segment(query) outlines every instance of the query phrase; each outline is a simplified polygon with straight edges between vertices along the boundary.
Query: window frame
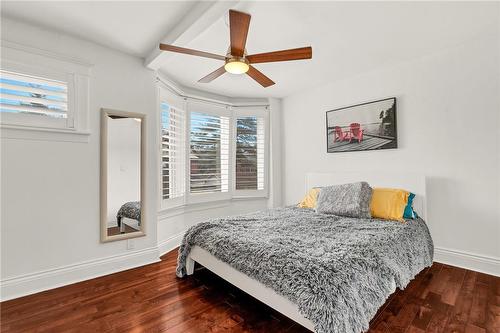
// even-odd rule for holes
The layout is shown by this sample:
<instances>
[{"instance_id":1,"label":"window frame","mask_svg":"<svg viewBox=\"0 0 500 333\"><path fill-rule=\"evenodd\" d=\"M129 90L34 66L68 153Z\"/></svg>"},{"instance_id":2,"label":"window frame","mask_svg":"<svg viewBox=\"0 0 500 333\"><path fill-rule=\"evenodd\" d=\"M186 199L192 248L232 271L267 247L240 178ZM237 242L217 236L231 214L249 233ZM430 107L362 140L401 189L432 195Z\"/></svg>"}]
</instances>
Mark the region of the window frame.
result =
<instances>
[{"instance_id":1,"label":"window frame","mask_svg":"<svg viewBox=\"0 0 500 333\"><path fill-rule=\"evenodd\" d=\"M186 146L187 150L186 157L186 202L188 205L215 201L230 200L232 197L232 180L231 171L233 167L232 162L232 154L233 154L231 146L232 130L232 125L233 119L231 110L229 106L216 103L208 102L197 100L187 99L187 108L188 112L186 130ZM191 116L192 112L195 112L209 115L227 117L229 122L228 145L229 152L228 165L228 192L222 192L196 193L191 193L190 188L190 179L191 175L190 160L190 151L191 143L190 139L191 127Z\"/></svg>"},{"instance_id":2,"label":"window frame","mask_svg":"<svg viewBox=\"0 0 500 333\"><path fill-rule=\"evenodd\" d=\"M160 187L158 197L160 214L169 214L178 210L184 211L189 207L201 204L217 205L222 203L226 204L232 200L260 199L269 197L270 147L270 124L269 105L262 103L256 105L246 104L234 105L228 102L209 100L202 98L186 96L178 89L158 77L157 109L158 126L157 130L158 150L159 154L157 162L160 167L162 162L161 146L161 103L165 102L171 106L185 111L185 138L184 143L185 155L184 171L185 178L184 195L176 198L163 199L162 192L162 172L161 167L158 174L158 183ZM191 112L196 112L211 115L228 117L229 125L229 131L228 136L229 140L228 181L228 192L196 193L190 193L190 178L191 174L190 157ZM236 122L238 117L249 117L247 116L264 117L264 190L236 190L236 169Z\"/></svg>"},{"instance_id":3,"label":"window frame","mask_svg":"<svg viewBox=\"0 0 500 333\"><path fill-rule=\"evenodd\" d=\"M187 145L186 138L186 130L188 126L188 113L186 109L186 99L174 93L163 87L158 87L158 101L157 105L158 111L158 137L159 141L158 146L158 150L159 154L158 163L160 167L158 178L160 188L159 195L159 204L160 210L170 209L186 205L186 193L187 189L184 183L184 192L180 197L164 199L162 194L163 192L163 183L162 178L163 174L161 166L162 164L162 142L161 138L162 134L162 116L161 103L165 102L170 106L180 111L184 112L185 121L184 122L184 144L183 148L185 154ZM187 170L186 160L184 160L184 178L186 178L186 168ZM185 179L181 181L185 181Z\"/></svg>"},{"instance_id":4,"label":"window frame","mask_svg":"<svg viewBox=\"0 0 500 333\"><path fill-rule=\"evenodd\" d=\"M89 124L88 116L89 112L89 78L92 65L84 62L47 51L7 41L2 41L1 70L42 79L67 82L67 119L37 116L29 114L14 114L0 113L0 126L3 138L54 139L44 134L50 133L77 134L74 140L79 142L89 140L85 138L78 138L82 134L89 136L88 128ZM68 141L64 139L60 141Z\"/></svg>"},{"instance_id":5,"label":"window frame","mask_svg":"<svg viewBox=\"0 0 500 333\"><path fill-rule=\"evenodd\" d=\"M65 119L39 116L30 114L16 113L1 113L1 124L9 126L33 127L59 129L75 131L75 79L74 74L55 72L48 71L37 67L17 64L7 60L2 62L0 70L26 76L30 76L38 79L50 81L59 81L67 83L67 110Z\"/></svg>"},{"instance_id":6,"label":"window frame","mask_svg":"<svg viewBox=\"0 0 500 333\"><path fill-rule=\"evenodd\" d=\"M234 119L232 123L233 131L233 136L231 137L232 149L232 159L234 167L231 169L233 182L232 185L233 198L237 199L250 198L261 198L268 197L269 189L269 152L270 148L269 143L269 111L267 106L258 107L252 106L236 106L232 108ZM260 190L236 190L236 157L237 119L240 117L251 117L253 116L259 118L264 118L264 189Z\"/></svg>"}]
</instances>

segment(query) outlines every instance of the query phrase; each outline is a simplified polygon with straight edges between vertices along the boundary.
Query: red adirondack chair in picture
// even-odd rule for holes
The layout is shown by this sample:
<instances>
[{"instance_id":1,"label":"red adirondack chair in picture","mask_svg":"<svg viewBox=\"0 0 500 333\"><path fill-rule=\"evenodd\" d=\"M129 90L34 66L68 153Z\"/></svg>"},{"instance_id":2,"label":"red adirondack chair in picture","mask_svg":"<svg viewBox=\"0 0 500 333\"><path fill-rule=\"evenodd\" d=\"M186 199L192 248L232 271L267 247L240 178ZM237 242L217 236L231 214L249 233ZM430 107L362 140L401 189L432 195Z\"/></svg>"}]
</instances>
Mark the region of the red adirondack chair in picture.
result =
<instances>
[{"instance_id":1,"label":"red adirondack chair in picture","mask_svg":"<svg viewBox=\"0 0 500 333\"><path fill-rule=\"evenodd\" d=\"M334 129L334 134L335 134L334 138L334 142L340 141L339 142L346 140L348 136L348 133L343 132L341 127L337 126L335 126Z\"/></svg>"},{"instance_id":2,"label":"red adirondack chair in picture","mask_svg":"<svg viewBox=\"0 0 500 333\"><path fill-rule=\"evenodd\" d=\"M357 139L360 144L363 139L363 129L361 129L361 125L358 123L351 123L350 126L350 131L348 137L350 143L352 140L353 139Z\"/></svg>"}]
</instances>

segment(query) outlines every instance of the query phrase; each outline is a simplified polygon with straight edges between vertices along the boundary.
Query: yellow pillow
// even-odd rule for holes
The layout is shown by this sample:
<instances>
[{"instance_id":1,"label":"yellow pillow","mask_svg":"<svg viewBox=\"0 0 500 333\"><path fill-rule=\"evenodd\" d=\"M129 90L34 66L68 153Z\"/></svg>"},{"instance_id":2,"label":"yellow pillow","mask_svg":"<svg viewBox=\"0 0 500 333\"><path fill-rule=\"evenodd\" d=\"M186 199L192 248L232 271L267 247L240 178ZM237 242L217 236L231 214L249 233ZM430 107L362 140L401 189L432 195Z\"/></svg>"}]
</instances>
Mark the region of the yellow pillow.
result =
<instances>
[{"instance_id":1,"label":"yellow pillow","mask_svg":"<svg viewBox=\"0 0 500 333\"><path fill-rule=\"evenodd\" d=\"M297 206L297 207L302 208L316 208L317 201L318 195L321 189L319 188L312 188Z\"/></svg>"},{"instance_id":2,"label":"yellow pillow","mask_svg":"<svg viewBox=\"0 0 500 333\"><path fill-rule=\"evenodd\" d=\"M410 192L401 189L379 188L373 188L370 208L372 217L377 218L404 221L403 214L408 201L408 199Z\"/></svg>"}]
</instances>

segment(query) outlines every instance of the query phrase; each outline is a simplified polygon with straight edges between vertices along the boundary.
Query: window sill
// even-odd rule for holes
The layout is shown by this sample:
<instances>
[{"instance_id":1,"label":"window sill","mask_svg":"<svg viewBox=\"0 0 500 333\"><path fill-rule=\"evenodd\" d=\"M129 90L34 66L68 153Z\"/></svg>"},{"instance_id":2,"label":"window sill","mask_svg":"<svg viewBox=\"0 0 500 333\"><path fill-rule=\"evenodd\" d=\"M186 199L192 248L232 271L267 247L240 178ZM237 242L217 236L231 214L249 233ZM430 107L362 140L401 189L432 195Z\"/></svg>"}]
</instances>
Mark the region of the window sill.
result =
<instances>
[{"instance_id":1,"label":"window sill","mask_svg":"<svg viewBox=\"0 0 500 333\"><path fill-rule=\"evenodd\" d=\"M215 201L201 203L197 203L185 204L176 206L162 209L158 212L158 216L160 220L194 212L213 209L228 207L233 202L237 202L253 200L267 200L267 197L263 196L254 196L252 197L249 196L245 197L234 197L230 199L219 200Z\"/></svg>"},{"instance_id":2,"label":"window sill","mask_svg":"<svg viewBox=\"0 0 500 333\"><path fill-rule=\"evenodd\" d=\"M69 142L88 143L90 134L90 132L59 128L49 128L33 127L2 124L0 126L2 140L3 139L18 139L25 140L48 141Z\"/></svg>"},{"instance_id":3,"label":"window sill","mask_svg":"<svg viewBox=\"0 0 500 333\"><path fill-rule=\"evenodd\" d=\"M233 195L232 199L233 201L250 200L254 200L263 199L267 200L269 198L267 194L251 194L247 195Z\"/></svg>"},{"instance_id":4,"label":"window sill","mask_svg":"<svg viewBox=\"0 0 500 333\"><path fill-rule=\"evenodd\" d=\"M160 219L166 218L170 218L176 216L198 211L213 209L226 207L231 204L231 198L226 200L220 200L208 202L201 203L197 203L185 204L173 207L161 209L158 213Z\"/></svg>"}]
</instances>

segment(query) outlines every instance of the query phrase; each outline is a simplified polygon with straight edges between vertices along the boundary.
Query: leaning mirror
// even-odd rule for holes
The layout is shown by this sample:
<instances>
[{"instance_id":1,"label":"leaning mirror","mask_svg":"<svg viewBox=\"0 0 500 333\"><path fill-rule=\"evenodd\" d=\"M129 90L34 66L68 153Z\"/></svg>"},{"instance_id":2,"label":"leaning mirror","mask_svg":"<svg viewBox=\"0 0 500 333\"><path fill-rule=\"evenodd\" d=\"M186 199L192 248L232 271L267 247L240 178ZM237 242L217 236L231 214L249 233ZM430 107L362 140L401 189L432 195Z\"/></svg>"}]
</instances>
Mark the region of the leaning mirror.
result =
<instances>
[{"instance_id":1,"label":"leaning mirror","mask_svg":"<svg viewBox=\"0 0 500 333\"><path fill-rule=\"evenodd\" d=\"M145 116L141 114L107 109L102 109L101 114L101 241L105 242L141 236L145 235L145 224L143 211L145 176L144 158L145 154Z\"/></svg>"}]
</instances>

